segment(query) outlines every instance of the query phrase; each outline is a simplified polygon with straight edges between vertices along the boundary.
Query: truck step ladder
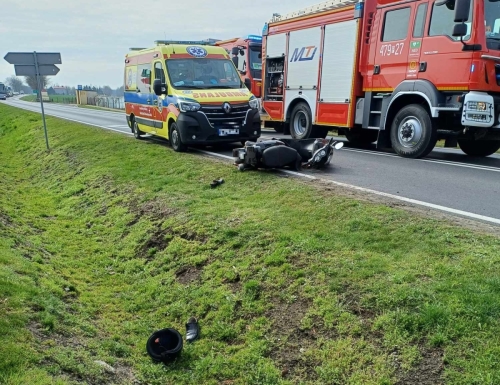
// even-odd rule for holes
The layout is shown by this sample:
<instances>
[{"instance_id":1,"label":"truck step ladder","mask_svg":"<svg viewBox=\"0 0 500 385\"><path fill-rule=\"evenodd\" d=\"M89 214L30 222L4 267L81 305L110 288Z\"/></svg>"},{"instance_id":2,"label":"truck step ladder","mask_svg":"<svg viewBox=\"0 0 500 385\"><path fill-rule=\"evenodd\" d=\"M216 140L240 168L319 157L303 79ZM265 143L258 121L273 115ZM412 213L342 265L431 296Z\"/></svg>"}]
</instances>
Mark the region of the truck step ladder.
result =
<instances>
[{"instance_id":1,"label":"truck step ladder","mask_svg":"<svg viewBox=\"0 0 500 385\"><path fill-rule=\"evenodd\" d=\"M307 7L297 11L291 12L283 16L278 14L274 14L273 18L269 21L270 23L292 19L298 17L310 15L318 13L348 6L355 5L359 0L328 0L315 5Z\"/></svg>"}]
</instances>

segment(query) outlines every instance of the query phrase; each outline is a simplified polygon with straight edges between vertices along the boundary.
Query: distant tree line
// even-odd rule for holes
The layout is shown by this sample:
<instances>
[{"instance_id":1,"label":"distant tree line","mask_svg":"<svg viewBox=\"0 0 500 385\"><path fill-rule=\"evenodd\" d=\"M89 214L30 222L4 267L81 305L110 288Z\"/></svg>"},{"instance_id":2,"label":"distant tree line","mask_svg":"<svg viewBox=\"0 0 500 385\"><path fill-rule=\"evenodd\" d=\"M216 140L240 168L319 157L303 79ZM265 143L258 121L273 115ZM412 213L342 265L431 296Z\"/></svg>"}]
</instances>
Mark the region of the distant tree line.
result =
<instances>
[{"instance_id":1,"label":"distant tree line","mask_svg":"<svg viewBox=\"0 0 500 385\"><path fill-rule=\"evenodd\" d=\"M24 77L24 81L16 76L11 76L6 79L5 83L12 88L13 92L18 92L31 93L39 88L37 82L36 77L32 76L28 77ZM47 93L50 95L63 94L65 95L76 96L76 88L72 87L55 85L48 88L50 82L48 76L41 76L42 89L47 89ZM119 97L124 96L124 87L122 86L114 89L107 85L98 87L86 85L87 86L83 86L83 90L90 91L96 91L98 95L112 96Z\"/></svg>"}]
</instances>

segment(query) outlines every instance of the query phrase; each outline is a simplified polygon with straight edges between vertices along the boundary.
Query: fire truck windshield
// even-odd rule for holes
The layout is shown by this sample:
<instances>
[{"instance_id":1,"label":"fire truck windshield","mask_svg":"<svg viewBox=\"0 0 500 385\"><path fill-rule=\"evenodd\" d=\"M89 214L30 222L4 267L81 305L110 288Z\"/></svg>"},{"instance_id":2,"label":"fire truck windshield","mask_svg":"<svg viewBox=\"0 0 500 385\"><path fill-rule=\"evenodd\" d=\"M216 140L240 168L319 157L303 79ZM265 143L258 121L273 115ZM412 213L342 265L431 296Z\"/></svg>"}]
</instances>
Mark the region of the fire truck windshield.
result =
<instances>
[{"instance_id":1,"label":"fire truck windshield","mask_svg":"<svg viewBox=\"0 0 500 385\"><path fill-rule=\"evenodd\" d=\"M242 87L241 80L235 69L233 64L230 60L224 59L171 59L166 61L167 70L172 86L178 89L197 89L220 88L237 89Z\"/></svg>"},{"instance_id":2,"label":"fire truck windshield","mask_svg":"<svg viewBox=\"0 0 500 385\"><path fill-rule=\"evenodd\" d=\"M252 72L252 76L255 78L260 78L261 76L262 64L262 46L260 45L250 45L249 54L250 68Z\"/></svg>"},{"instance_id":3,"label":"fire truck windshield","mask_svg":"<svg viewBox=\"0 0 500 385\"><path fill-rule=\"evenodd\" d=\"M485 22L486 36L488 40L500 40L500 3L496 0L485 0L484 4L485 10ZM497 42L491 46L488 43L488 48L493 49L498 49L498 42Z\"/></svg>"}]
</instances>

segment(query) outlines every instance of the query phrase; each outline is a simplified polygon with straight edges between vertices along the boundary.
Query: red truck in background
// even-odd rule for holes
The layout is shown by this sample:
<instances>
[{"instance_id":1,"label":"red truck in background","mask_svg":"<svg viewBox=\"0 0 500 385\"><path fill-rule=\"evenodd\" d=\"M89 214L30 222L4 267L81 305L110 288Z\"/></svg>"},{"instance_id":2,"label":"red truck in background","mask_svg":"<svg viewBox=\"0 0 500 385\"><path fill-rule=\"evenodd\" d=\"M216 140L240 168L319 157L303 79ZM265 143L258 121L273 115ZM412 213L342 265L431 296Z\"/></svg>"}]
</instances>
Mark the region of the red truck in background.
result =
<instances>
[{"instance_id":1,"label":"red truck in background","mask_svg":"<svg viewBox=\"0 0 500 385\"><path fill-rule=\"evenodd\" d=\"M226 51L232 55L232 59L240 74L242 80L246 86L257 98L261 98L262 60L262 36L249 35L245 37L230 39L222 41L217 41L214 45L220 46L226 49Z\"/></svg>"},{"instance_id":2,"label":"red truck in background","mask_svg":"<svg viewBox=\"0 0 500 385\"><path fill-rule=\"evenodd\" d=\"M391 148L402 157L420 158L430 153L439 139L444 139L446 147L460 147L464 153L473 156L488 156L500 149L500 3L495 0L331 0L284 16L276 15L265 26L263 32L263 80L262 103L266 125L287 131L295 138L324 137L330 128L336 128L351 142L362 144L377 142L377 148Z\"/></svg>"}]
</instances>

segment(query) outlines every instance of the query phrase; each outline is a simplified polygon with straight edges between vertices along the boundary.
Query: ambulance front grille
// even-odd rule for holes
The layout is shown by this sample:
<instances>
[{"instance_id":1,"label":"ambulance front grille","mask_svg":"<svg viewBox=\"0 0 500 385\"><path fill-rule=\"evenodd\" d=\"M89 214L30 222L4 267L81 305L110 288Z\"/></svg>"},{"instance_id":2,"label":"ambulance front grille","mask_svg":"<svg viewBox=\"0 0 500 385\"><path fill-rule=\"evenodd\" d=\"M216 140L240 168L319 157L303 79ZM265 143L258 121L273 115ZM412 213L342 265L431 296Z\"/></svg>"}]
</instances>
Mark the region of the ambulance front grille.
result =
<instances>
[{"instance_id":1,"label":"ambulance front grille","mask_svg":"<svg viewBox=\"0 0 500 385\"><path fill-rule=\"evenodd\" d=\"M201 111L205 114L210 122L211 123L238 124L242 124L245 119L247 112L250 108L248 104L231 104L231 111L229 114L224 111L222 103L219 105L202 105Z\"/></svg>"}]
</instances>

